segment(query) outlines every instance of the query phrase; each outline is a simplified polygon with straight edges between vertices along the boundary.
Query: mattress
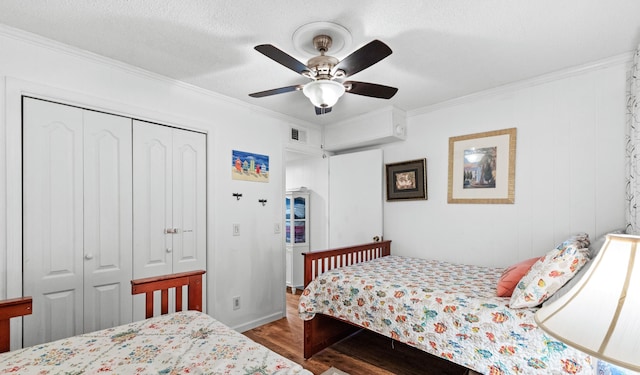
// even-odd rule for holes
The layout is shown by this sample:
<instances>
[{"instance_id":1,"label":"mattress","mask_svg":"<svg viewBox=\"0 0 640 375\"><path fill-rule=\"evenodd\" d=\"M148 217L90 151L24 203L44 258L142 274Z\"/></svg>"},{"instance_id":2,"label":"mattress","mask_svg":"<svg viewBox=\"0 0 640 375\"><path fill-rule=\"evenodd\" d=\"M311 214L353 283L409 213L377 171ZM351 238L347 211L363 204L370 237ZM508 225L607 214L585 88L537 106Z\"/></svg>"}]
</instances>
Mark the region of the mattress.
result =
<instances>
[{"instance_id":1,"label":"mattress","mask_svg":"<svg viewBox=\"0 0 640 375\"><path fill-rule=\"evenodd\" d=\"M97 373L116 374L236 374L313 375L309 371L228 327L206 314L195 311L184 311L152 318L116 327L63 339L44 344L0 354L0 374L10 373L29 374L93 374Z\"/></svg>"}]
</instances>

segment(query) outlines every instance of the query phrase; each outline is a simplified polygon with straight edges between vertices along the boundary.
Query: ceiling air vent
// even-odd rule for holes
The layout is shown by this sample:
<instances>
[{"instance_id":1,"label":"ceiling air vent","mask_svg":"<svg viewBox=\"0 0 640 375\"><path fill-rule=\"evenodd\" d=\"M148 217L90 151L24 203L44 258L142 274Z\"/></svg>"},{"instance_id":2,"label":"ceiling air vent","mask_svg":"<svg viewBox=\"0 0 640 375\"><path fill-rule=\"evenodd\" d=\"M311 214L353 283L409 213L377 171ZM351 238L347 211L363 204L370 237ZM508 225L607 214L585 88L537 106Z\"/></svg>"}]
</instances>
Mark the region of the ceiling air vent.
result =
<instances>
[{"instance_id":1,"label":"ceiling air vent","mask_svg":"<svg viewBox=\"0 0 640 375\"><path fill-rule=\"evenodd\" d=\"M306 142L306 131L293 128L291 128L291 140L301 142Z\"/></svg>"}]
</instances>

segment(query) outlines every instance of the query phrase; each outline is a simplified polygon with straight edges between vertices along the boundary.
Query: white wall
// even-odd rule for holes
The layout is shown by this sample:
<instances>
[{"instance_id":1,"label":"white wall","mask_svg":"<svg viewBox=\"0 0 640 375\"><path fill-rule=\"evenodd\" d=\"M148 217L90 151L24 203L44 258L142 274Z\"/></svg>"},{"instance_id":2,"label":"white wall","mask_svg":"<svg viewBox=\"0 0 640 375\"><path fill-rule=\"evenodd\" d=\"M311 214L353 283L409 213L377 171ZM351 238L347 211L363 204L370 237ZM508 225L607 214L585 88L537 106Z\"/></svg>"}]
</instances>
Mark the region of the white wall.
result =
<instances>
[{"instance_id":1,"label":"white wall","mask_svg":"<svg viewBox=\"0 0 640 375\"><path fill-rule=\"evenodd\" d=\"M393 252L397 254L492 266L505 266L526 258L544 254L570 234L583 230L594 238L605 231L624 226L625 181L624 177L626 89L625 82L629 56L620 56L590 67L582 67L469 97L409 114L406 141L384 146L385 163L427 157L428 201L385 202L385 239L391 239ZM515 204L494 205L486 204L447 204L448 160L448 137L508 128L517 127Z\"/></svg>"},{"instance_id":2,"label":"white wall","mask_svg":"<svg viewBox=\"0 0 640 375\"><path fill-rule=\"evenodd\" d=\"M209 313L230 326L244 330L284 315L284 251L282 234L274 234L274 223L283 223L284 169L283 148L294 120L239 103L224 97L45 40L5 27L0 27L0 77L3 86L0 92L0 184L0 298L21 295L21 168L19 96L23 93L181 127L194 128L208 133L207 149L208 153L207 188L208 241L207 308ZM231 180L231 149L270 155L270 183L256 183ZM232 310L232 296L241 296L241 310ZM241 236L232 236L232 223L240 224ZM239 202L232 195L235 191L244 194ZM268 199L264 208L257 199ZM318 133L310 123L304 126Z\"/></svg>"}]
</instances>

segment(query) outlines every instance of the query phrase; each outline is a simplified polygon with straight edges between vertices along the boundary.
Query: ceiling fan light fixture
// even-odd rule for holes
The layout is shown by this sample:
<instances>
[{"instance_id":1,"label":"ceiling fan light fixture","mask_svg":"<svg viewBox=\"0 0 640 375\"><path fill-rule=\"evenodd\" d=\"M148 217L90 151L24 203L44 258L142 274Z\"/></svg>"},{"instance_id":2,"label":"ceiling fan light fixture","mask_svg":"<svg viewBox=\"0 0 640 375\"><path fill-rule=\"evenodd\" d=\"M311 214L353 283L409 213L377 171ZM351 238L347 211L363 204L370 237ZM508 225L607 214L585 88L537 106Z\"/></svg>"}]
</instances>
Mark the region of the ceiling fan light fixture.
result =
<instances>
[{"instance_id":1,"label":"ceiling fan light fixture","mask_svg":"<svg viewBox=\"0 0 640 375\"><path fill-rule=\"evenodd\" d=\"M346 92L358 95L376 98L389 99L395 95L397 88L367 82L349 81L341 82L344 78L349 77L375 64L390 55L392 51L386 44L378 40L374 40L354 51L345 58L341 60L326 54L329 48L335 45L336 41L330 32L314 32L313 36L314 53L321 53L313 57L305 64L274 46L270 44L255 45L254 49L274 61L312 81L304 85L298 84L248 94L253 98L257 98L301 90L314 106L316 115L329 113L342 95ZM301 34L297 30L293 40L299 40L299 36L308 32L307 27L298 30L306 30Z\"/></svg>"},{"instance_id":2,"label":"ceiling fan light fixture","mask_svg":"<svg viewBox=\"0 0 640 375\"><path fill-rule=\"evenodd\" d=\"M345 90L344 86L336 81L328 80L317 80L306 84L303 88L303 92L306 97L309 98L312 103L315 107L323 108L332 107L336 104L339 98L344 94Z\"/></svg>"}]
</instances>

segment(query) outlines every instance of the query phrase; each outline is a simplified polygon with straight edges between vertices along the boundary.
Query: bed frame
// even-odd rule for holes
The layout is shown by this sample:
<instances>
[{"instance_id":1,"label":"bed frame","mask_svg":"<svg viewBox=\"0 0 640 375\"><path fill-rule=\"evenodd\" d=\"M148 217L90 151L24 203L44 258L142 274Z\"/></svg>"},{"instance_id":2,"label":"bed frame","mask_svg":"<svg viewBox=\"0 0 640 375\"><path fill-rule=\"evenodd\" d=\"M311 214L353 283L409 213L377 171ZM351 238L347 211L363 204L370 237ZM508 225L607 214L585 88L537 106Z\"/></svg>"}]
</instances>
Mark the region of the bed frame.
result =
<instances>
[{"instance_id":1,"label":"bed frame","mask_svg":"<svg viewBox=\"0 0 640 375\"><path fill-rule=\"evenodd\" d=\"M201 270L132 280L132 294L136 294L145 293L146 297L145 310L145 317L149 318L153 316L154 304L154 291L161 291L161 314L168 314L168 303L169 289L175 289L175 301L176 311L182 311L182 299L183 286L188 286L188 303L187 310L193 310L202 311L202 275L207 271Z\"/></svg>"},{"instance_id":2,"label":"bed frame","mask_svg":"<svg viewBox=\"0 0 640 375\"><path fill-rule=\"evenodd\" d=\"M193 310L202 311L202 275L207 271L199 270L162 276L137 279L131 281L132 287L132 294L146 293L146 301L145 308L146 318L153 317L154 295L154 291L161 291L161 314L168 314L168 289L175 289L175 301L176 311L182 311L182 296L183 286L188 286L188 303L187 310ZM32 314L32 297L21 297L19 298L9 299L0 301L0 353L9 351L10 347L10 319L16 317Z\"/></svg>"},{"instance_id":3,"label":"bed frame","mask_svg":"<svg viewBox=\"0 0 640 375\"><path fill-rule=\"evenodd\" d=\"M390 255L390 249L391 240L340 248L323 251L303 253L304 259L304 283L305 287L319 275L332 269L359 263ZM308 359L316 353L361 329L361 327L352 323L322 314L316 314L314 318L304 322L304 358Z\"/></svg>"}]
</instances>

